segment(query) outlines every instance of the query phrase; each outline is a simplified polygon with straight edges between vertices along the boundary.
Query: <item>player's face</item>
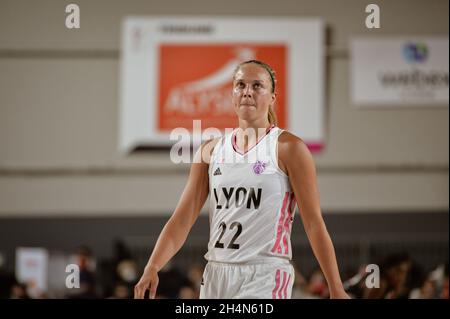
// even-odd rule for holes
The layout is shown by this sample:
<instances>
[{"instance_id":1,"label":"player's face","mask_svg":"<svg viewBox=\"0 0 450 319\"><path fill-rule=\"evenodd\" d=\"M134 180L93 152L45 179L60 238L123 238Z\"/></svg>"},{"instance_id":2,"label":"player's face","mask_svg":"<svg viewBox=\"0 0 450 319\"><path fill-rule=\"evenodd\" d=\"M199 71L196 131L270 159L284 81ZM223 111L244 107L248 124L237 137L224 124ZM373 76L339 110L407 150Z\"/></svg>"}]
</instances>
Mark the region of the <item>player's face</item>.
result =
<instances>
[{"instance_id":1,"label":"player's face","mask_svg":"<svg viewBox=\"0 0 450 319\"><path fill-rule=\"evenodd\" d=\"M275 101L275 95L272 91L272 86L269 73L262 67L256 64L251 63L241 66L240 69L236 72L233 84L233 89L232 102L236 113L240 119L252 122L267 119L267 115L269 110L269 106Z\"/></svg>"}]
</instances>

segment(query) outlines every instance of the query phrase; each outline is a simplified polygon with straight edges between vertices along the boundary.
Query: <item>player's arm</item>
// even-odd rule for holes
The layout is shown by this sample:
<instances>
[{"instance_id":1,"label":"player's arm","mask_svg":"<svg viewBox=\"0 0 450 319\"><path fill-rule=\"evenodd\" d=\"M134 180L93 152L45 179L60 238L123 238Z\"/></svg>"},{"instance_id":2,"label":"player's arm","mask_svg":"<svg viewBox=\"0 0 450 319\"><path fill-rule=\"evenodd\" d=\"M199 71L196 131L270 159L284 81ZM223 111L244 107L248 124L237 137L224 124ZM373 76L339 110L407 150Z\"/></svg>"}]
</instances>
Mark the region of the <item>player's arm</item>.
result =
<instances>
[{"instance_id":1,"label":"player's arm","mask_svg":"<svg viewBox=\"0 0 450 319\"><path fill-rule=\"evenodd\" d=\"M313 158L305 143L299 138L285 131L279 138L278 154L280 163L283 166L287 173L298 204L301 218L308 238L317 259L327 281L331 298L349 298L345 292L340 277L333 245L322 216L318 191L315 166Z\"/></svg>"},{"instance_id":2,"label":"player's arm","mask_svg":"<svg viewBox=\"0 0 450 319\"><path fill-rule=\"evenodd\" d=\"M209 140L202 144L194 156L194 161L191 167L187 183L175 210L161 232L153 251L145 268L142 276L135 288L135 298L143 298L146 290L150 288L150 298L155 298L156 290L158 283L158 278L157 273L178 251L182 247L206 200L209 192L209 179L208 175L209 157L214 146L219 139L214 140Z\"/></svg>"}]
</instances>

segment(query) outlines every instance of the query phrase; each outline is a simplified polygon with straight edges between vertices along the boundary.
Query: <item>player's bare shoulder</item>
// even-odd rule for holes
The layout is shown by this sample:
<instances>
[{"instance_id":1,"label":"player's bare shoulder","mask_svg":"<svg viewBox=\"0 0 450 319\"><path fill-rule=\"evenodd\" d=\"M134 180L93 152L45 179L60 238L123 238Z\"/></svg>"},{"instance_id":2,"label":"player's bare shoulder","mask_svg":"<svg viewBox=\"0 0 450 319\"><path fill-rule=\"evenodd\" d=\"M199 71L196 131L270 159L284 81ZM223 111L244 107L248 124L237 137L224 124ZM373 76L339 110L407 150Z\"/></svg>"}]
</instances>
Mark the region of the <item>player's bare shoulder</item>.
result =
<instances>
[{"instance_id":1,"label":"player's bare shoulder","mask_svg":"<svg viewBox=\"0 0 450 319\"><path fill-rule=\"evenodd\" d=\"M287 131L283 131L278 138L278 163L280 167L285 173L289 173L289 167L302 160L302 158L311 156L308 148L305 142L299 137Z\"/></svg>"}]
</instances>

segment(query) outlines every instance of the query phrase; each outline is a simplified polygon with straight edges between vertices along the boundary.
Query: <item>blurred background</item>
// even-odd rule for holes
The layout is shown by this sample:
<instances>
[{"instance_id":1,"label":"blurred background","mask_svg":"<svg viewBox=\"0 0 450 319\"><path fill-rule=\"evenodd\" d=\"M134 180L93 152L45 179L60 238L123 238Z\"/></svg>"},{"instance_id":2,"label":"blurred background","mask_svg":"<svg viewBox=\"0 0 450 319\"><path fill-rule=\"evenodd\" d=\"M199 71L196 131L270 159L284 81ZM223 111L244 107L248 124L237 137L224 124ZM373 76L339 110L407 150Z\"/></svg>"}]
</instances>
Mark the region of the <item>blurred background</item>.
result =
<instances>
[{"instance_id":1,"label":"blurred background","mask_svg":"<svg viewBox=\"0 0 450 319\"><path fill-rule=\"evenodd\" d=\"M390 107L361 109L352 106L350 92L350 39L355 36L401 36L448 37L449 19L448 0L414 0L376 1L381 11L381 29L367 29L365 25L367 1L356 0L234 1L207 1L81 0L74 2L80 7L81 25L80 29L67 29L65 25L67 0L0 0L0 298L129 298L162 228L175 207L187 179L189 165L171 163L168 149L161 148L128 154L118 152L121 25L124 17L132 15L155 17L163 16L280 17L302 18L319 17L325 22L325 134L323 150L315 154L323 215L334 243L342 276L348 291L356 298L448 298L449 122L448 101L440 106ZM160 273L159 298L197 298L209 235L208 214L205 206L184 247ZM297 215L292 236L293 259L297 272L293 298L327 298L327 287ZM366 264L378 264L381 271L381 288L369 290L363 288ZM80 268L80 288L70 289L66 287L68 264L77 264Z\"/></svg>"}]
</instances>

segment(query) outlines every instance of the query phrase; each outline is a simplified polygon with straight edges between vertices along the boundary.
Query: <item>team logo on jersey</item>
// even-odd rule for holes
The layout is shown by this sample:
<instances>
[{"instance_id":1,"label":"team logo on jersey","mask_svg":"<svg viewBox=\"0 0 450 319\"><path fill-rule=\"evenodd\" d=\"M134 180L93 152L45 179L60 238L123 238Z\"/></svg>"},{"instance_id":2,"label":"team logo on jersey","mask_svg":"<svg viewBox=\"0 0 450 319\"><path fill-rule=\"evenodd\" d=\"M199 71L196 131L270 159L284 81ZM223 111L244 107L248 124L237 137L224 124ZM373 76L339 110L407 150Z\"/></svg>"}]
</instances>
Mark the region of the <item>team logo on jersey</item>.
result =
<instances>
[{"instance_id":1,"label":"team logo on jersey","mask_svg":"<svg viewBox=\"0 0 450 319\"><path fill-rule=\"evenodd\" d=\"M265 169L268 163L264 163L264 162L258 160L253 166L253 169L254 173L258 175L262 173Z\"/></svg>"},{"instance_id":2,"label":"team logo on jersey","mask_svg":"<svg viewBox=\"0 0 450 319\"><path fill-rule=\"evenodd\" d=\"M218 175L222 175L222 174L219 167L218 167L213 174L214 176Z\"/></svg>"}]
</instances>

